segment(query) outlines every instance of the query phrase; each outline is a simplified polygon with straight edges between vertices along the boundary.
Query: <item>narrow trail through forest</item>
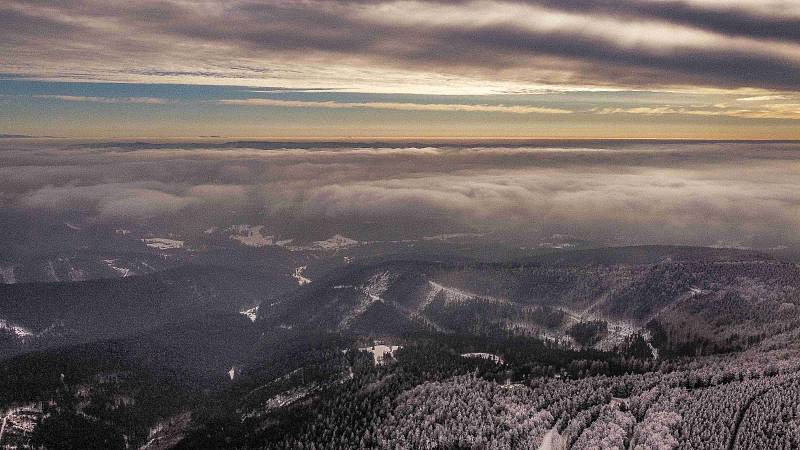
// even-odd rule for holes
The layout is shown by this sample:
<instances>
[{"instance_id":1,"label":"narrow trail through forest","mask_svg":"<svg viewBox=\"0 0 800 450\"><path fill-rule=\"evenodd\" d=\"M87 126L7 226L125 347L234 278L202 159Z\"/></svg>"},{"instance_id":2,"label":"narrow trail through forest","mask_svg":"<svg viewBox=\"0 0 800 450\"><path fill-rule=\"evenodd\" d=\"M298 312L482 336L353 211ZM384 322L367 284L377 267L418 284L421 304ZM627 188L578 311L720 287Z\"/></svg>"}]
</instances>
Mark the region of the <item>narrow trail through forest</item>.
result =
<instances>
[{"instance_id":1,"label":"narrow trail through forest","mask_svg":"<svg viewBox=\"0 0 800 450\"><path fill-rule=\"evenodd\" d=\"M770 391L792 380L786 380L774 385L763 389L752 396L744 403L737 413L737 415L732 432L731 432L729 441L727 446L727 450L733 450L736 446L737 441L742 422L746 414L753 402Z\"/></svg>"}]
</instances>

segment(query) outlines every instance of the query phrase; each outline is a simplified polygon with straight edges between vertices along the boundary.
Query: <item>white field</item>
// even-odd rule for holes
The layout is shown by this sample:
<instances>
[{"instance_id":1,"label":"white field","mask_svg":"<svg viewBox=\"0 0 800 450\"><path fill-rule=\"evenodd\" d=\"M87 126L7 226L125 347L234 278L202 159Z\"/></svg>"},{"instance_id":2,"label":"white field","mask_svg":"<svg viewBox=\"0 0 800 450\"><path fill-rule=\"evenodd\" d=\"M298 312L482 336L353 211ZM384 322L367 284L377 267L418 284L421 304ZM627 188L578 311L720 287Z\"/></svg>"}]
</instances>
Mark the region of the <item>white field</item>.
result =
<instances>
[{"instance_id":1,"label":"white field","mask_svg":"<svg viewBox=\"0 0 800 450\"><path fill-rule=\"evenodd\" d=\"M161 250L175 249L179 249L184 248L184 241L166 238L146 238L141 240L149 247Z\"/></svg>"},{"instance_id":2,"label":"white field","mask_svg":"<svg viewBox=\"0 0 800 450\"><path fill-rule=\"evenodd\" d=\"M230 238L239 242L243 245L251 247L262 247L275 245L274 236L263 234L264 229L264 225L253 226L245 224L230 226L227 230L231 232Z\"/></svg>"},{"instance_id":3,"label":"white field","mask_svg":"<svg viewBox=\"0 0 800 450\"><path fill-rule=\"evenodd\" d=\"M379 344L381 345L375 345L368 347L359 348L359 350L364 351L370 352L373 356L375 365L381 365L383 364L387 354L393 356L394 352L403 346L390 346Z\"/></svg>"}]
</instances>

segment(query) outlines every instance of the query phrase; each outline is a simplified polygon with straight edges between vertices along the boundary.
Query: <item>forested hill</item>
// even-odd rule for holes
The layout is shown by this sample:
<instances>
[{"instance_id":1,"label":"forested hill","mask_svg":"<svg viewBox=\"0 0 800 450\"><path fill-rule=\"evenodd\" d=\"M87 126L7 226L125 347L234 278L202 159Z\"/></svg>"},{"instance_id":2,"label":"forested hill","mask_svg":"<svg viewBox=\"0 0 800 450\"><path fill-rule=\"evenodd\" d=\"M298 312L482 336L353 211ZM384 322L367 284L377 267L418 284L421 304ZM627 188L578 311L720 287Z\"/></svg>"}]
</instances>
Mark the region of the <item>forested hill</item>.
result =
<instances>
[{"instance_id":1,"label":"forested hill","mask_svg":"<svg viewBox=\"0 0 800 450\"><path fill-rule=\"evenodd\" d=\"M0 285L0 343L0 357L22 351L133 334L165 324L204 316L210 313L235 313L256 306L273 292L282 281L263 273L207 266L182 268L141 276L72 282Z\"/></svg>"},{"instance_id":2,"label":"forested hill","mask_svg":"<svg viewBox=\"0 0 800 450\"><path fill-rule=\"evenodd\" d=\"M795 325L800 301L800 270L796 265L751 251L676 247L635 247L558 253L511 263L462 263L403 261L347 268L260 308L258 321L267 328L281 326L344 332L380 337L397 337L418 333L463 333L482 334L500 331L523 335L548 335L572 340L572 328L584 322L602 322L604 327L595 343L607 348L622 337L642 332L667 351L693 354L740 350Z\"/></svg>"},{"instance_id":3,"label":"forested hill","mask_svg":"<svg viewBox=\"0 0 800 450\"><path fill-rule=\"evenodd\" d=\"M4 333L17 344L0 363L0 408L7 424L0 444L57 448L64 443L87 449L85 435L101 436L102 448L124 448L125 442L145 448L549 448L690 449L701 448L794 448L800 441L796 426L800 361L800 267L751 251L655 246L553 253L511 262L482 263L459 260L389 261L345 264L291 290L273 290L273 279L260 272L195 267L132 278L75 283L4 286L0 307Z\"/></svg>"}]
</instances>

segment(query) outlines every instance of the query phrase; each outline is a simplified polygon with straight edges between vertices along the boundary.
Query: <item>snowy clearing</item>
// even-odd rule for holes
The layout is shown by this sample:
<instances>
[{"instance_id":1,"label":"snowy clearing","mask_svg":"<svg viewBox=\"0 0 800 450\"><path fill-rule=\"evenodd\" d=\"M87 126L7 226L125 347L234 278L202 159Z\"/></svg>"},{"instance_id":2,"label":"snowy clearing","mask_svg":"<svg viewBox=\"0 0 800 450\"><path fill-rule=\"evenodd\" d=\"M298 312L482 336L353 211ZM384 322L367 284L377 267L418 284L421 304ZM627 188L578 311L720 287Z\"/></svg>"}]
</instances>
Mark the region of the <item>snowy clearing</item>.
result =
<instances>
[{"instance_id":1,"label":"snowy clearing","mask_svg":"<svg viewBox=\"0 0 800 450\"><path fill-rule=\"evenodd\" d=\"M184 241L166 238L146 238L142 240L148 247L161 250L176 249L180 249L184 247Z\"/></svg>"},{"instance_id":2,"label":"snowy clearing","mask_svg":"<svg viewBox=\"0 0 800 450\"><path fill-rule=\"evenodd\" d=\"M103 261L107 266L118 274L122 277L127 277L136 274L131 269L117 266L115 259L105 259L101 261Z\"/></svg>"},{"instance_id":3,"label":"snowy clearing","mask_svg":"<svg viewBox=\"0 0 800 450\"><path fill-rule=\"evenodd\" d=\"M298 285L302 286L311 283L312 280L304 276L303 273L307 266L296 267L293 274L293 278L297 281Z\"/></svg>"},{"instance_id":4,"label":"snowy clearing","mask_svg":"<svg viewBox=\"0 0 800 450\"><path fill-rule=\"evenodd\" d=\"M0 329L6 330L12 333L18 338L25 338L33 335L33 332L21 326L15 325L9 322L4 319L0 319Z\"/></svg>"},{"instance_id":5,"label":"snowy clearing","mask_svg":"<svg viewBox=\"0 0 800 450\"><path fill-rule=\"evenodd\" d=\"M291 251L333 251L345 249L361 244L361 242L344 236L340 234L337 234L327 239L319 241L315 241L308 245L295 245L293 246L287 245L284 247Z\"/></svg>"},{"instance_id":6,"label":"snowy clearing","mask_svg":"<svg viewBox=\"0 0 800 450\"><path fill-rule=\"evenodd\" d=\"M503 358L497 355L489 353L477 352L473 352L471 353L467 353L461 354L462 357L467 358L479 358L492 361L497 364L504 364Z\"/></svg>"},{"instance_id":7,"label":"snowy clearing","mask_svg":"<svg viewBox=\"0 0 800 450\"><path fill-rule=\"evenodd\" d=\"M262 234L264 227L263 225L253 226L245 224L241 224L239 225L234 225L225 230L233 233L229 237L248 247L256 247L256 248L275 245L274 236Z\"/></svg>"},{"instance_id":8,"label":"snowy clearing","mask_svg":"<svg viewBox=\"0 0 800 450\"><path fill-rule=\"evenodd\" d=\"M255 322L257 318L257 314L259 309L259 305L254 307L240 311L240 314L244 315L249 318L252 322Z\"/></svg>"},{"instance_id":9,"label":"snowy clearing","mask_svg":"<svg viewBox=\"0 0 800 450\"><path fill-rule=\"evenodd\" d=\"M380 344L369 347L358 348L360 349L358 350L370 352L373 356L375 365L382 365L384 362L387 354L392 356L395 351L402 348L402 346L389 346Z\"/></svg>"},{"instance_id":10,"label":"snowy clearing","mask_svg":"<svg viewBox=\"0 0 800 450\"><path fill-rule=\"evenodd\" d=\"M489 303L506 304L510 304L510 300L481 295L455 288L445 286L430 280L429 283L431 290L426 297L426 299L420 309L424 309L440 292L444 292L445 304L458 304L470 301L479 301Z\"/></svg>"}]
</instances>

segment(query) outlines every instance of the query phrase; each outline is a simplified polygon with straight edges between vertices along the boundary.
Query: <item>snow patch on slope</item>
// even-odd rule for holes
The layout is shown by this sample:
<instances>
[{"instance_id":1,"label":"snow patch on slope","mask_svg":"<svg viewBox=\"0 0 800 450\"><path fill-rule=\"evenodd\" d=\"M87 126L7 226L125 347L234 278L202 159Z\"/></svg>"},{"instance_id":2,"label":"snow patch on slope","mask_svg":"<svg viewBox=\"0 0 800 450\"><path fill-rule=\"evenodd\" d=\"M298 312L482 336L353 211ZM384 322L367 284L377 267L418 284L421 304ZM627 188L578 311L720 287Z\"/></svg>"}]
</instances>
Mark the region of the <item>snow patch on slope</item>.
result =
<instances>
[{"instance_id":1,"label":"snow patch on slope","mask_svg":"<svg viewBox=\"0 0 800 450\"><path fill-rule=\"evenodd\" d=\"M389 346L380 344L369 347L358 348L362 351L367 351L373 355L375 365L382 365L385 361L386 355L393 356L395 351L402 348L402 346Z\"/></svg>"},{"instance_id":2,"label":"snow patch on slope","mask_svg":"<svg viewBox=\"0 0 800 450\"><path fill-rule=\"evenodd\" d=\"M232 232L229 238L237 241L245 246L258 248L268 246L275 245L274 236L270 235L265 235L261 232L265 229L263 225L252 226L247 224L241 224L229 227L226 231Z\"/></svg>"},{"instance_id":3,"label":"snow patch on slope","mask_svg":"<svg viewBox=\"0 0 800 450\"><path fill-rule=\"evenodd\" d=\"M28 405L14 407L1 412L2 420L0 420L0 444L5 448L27 448L26 444L35 427L42 415L42 410L33 403Z\"/></svg>"},{"instance_id":4,"label":"snow patch on slope","mask_svg":"<svg viewBox=\"0 0 800 450\"><path fill-rule=\"evenodd\" d=\"M492 361L497 364L503 364L504 362L503 358L497 355L489 353L477 352L467 353L461 354L462 357L467 358L478 358Z\"/></svg>"},{"instance_id":5,"label":"snow patch on slope","mask_svg":"<svg viewBox=\"0 0 800 450\"><path fill-rule=\"evenodd\" d=\"M179 249L184 248L184 241L166 238L146 238L141 240L149 247L161 250L175 249Z\"/></svg>"},{"instance_id":6,"label":"snow patch on slope","mask_svg":"<svg viewBox=\"0 0 800 450\"><path fill-rule=\"evenodd\" d=\"M482 237L485 235L482 233L447 233L431 236L424 236L422 239L426 241L443 241L455 239L466 238L473 238Z\"/></svg>"},{"instance_id":7,"label":"snow patch on slope","mask_svg":"<svg viewBox=\"0 0 800 450\"><path fill-rule=\"evenodd\" d=\"M391 276L388 271L372 275L374 276L370 277L367 284L358 288L363 294L359 303L343 318L339 324L338 329L343 330L349 328L352 321L362 315L371 306L375 303L384 301L381 297L388 289L391 280Z\"/></svg>"},{"instance_id":8,"label":"snow patch on slope","mask_svg":"<svg viewBox=\"0 0 800 450\"><path fill-rule=\"evenodd\" d=\"M303 266L295 268L294 272L293 277L297 281L298 285L302 286L311 283L312 280L304 276L303 273L307 266Z\"/></svg>"},{"instance_id":9,"label":"snow patch on slope","mask_svg":"<svg viewBox=\"0 0 800 450\"><path fill-rule=\"evenodd\" d=\"M131 269L117 266L116 263L116 259L103 259L102 261L112 270L122 277L127 277L136 274Z\"/></svg>"},{"instance_id":10,"label":"snow patch on slope","mask_svg":"<svg viewBox=\"0 0 800 450\"><path fill-rule=\"evenodd\" d=\"M347 248L354 246L359 244L359 241L349 238L339 234L337 234L323 241L317 241L313 243L315 247L321 250L335 250Z\"/></svg>"},{"instance_id":11,"label":"snow patch on slope","mask_svg":"<svg viewBox=\"0 0 800 450\"><path fill-rule=\"evenodd\" d=\"M259 309L259 305L254 307L240 311L240 314L244 315L249 318L252 322L255 322L257 318L257 314Z\"/></svg>"},{"instance_id":12,"label":"snow patch on slope","mask_svg":"<svg viewBox=\"0 0 800 450\"><path fill-rule=\"evenodd\" d=\"M308 245L286 245L286 248L291 251L333 251L346 249L361 244L361 242L347 237L340 234L337 234L327 239L319 241L315 241Z\"/></svg>"},{"instance_id":13,"label":"snow patch on slope","mask_svg":"<svg viewBox=\"0 0 800 450\"><path fill-rule=\"evenodd\" d=\"M446 305L464 303L470 301L480 301L489 303L506 304L510 304L509 300L490 296L480 295L456 288L444 286L433 281L429 281L430 290L426 296L422 304L419 309L422 310L430 304L439 293L444 293L444 300Z\"/></svg>"},{"instance_id":14,"label":"snow patch on slope","mask_svg":"<svg viewBox=\"0 0 800 450\"><path fill-rule=\"evenodd\" d=\"M139 450L172 448L184 437L184 433L191 423L191 412L183 412L176 415L161 420L149 429L148 440Z\"/></svg>"},{"instance_id":15,"label":"snow patch on slope","mask_svg":"<svg viewBox=\"0 0 800 450\"><path fill-rule=\"evenodd\" d=\"M269 411L289 405L301 399L318 390L316 383L306 387L298 387L277 395L269 399L264 406L265 406L265 412Z\"/></svg>"},{"instance_id":16,"label":"snow patch on slope","mask_svg":"<svg viewBox=\"0 0 800 450\"><path fill-rule=\"evenodd\" d=\"M0 329L6 330L12 333L18 338L25 338L33 336L34 334L33 332L21 326L13 324L4 319L0 319Z\"/></svg>"}]
</instances>

